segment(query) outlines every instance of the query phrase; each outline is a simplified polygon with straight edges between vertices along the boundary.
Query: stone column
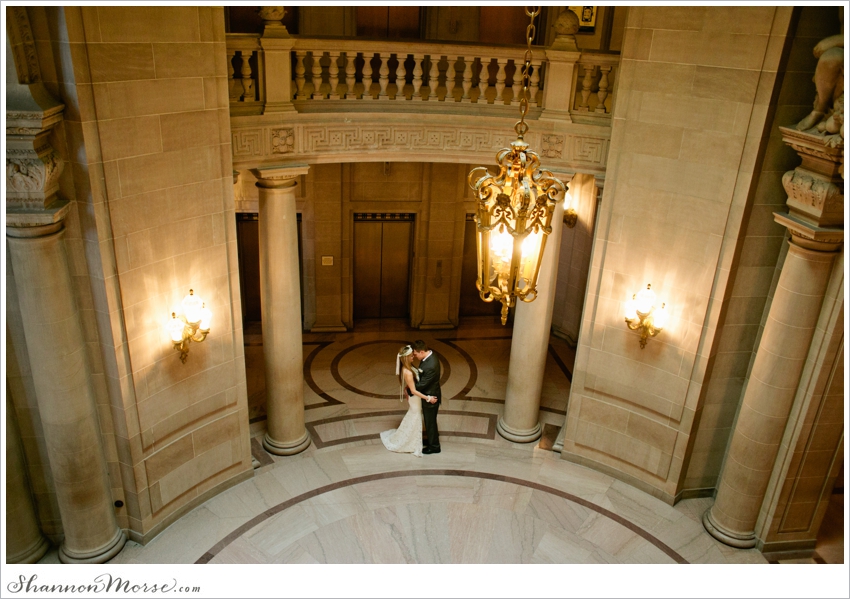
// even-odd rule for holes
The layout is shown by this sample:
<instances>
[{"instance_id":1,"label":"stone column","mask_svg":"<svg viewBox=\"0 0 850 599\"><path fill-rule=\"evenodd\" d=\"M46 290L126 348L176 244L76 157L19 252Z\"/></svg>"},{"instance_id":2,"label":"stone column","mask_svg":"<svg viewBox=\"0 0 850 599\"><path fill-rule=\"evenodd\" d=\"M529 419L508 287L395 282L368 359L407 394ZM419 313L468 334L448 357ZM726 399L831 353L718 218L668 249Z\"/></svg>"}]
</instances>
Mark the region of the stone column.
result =
<instances>
[{"instance_id":1,"label":"stone column","mask_svg":"<svg viewBox=\"0 0 850 599\"><path fill-rule=\"evenodd\" d=\"M48 550L49 544L41 532L33 504L33 500L26 472L26 468L21 440L14 408L7 384L6 409L7 419L6 426L6 517L7 563L16 564L27 564L36 563Z\"/></svg>"},{"instance_id":2,"label":"stone column","mask_svg":"<svg viewBox=\"0 0 850 599\"><path fill-rule=\"evenodd\" d=\"M263 440L264 448L269 452L278 455L298 454L310 445L311 440L306 430L304 418L302 332L296 210L297 177L308 172L308 165L298 165L262 167L251 170L257 179L259 194L260 279L262 308L262 325L267 401L267 430Z\"/></svg>"},{"instance_id":3,"label":"stone column","mask_svg":"<svg viewBox=\"0 0 850 599\"><path fill-rule=\"evenodd\" d=\"M7 241L18 293L32 374L65 536L59 551L60 560L65 563L102 563L114 557L122 548L126 539L115 518L97 412L95 394L87 360L85 343L74 294L64 242L62 220L45 225L9 226L10 217L20 222L22 213L7 213Z\"/></svg>"},{"instance_id":4,"label":"stone column","mask_svg":"<svg viewBox=\"0 0 850 599\"><path fill-rule=\"evenodd\" d=\"M498 420L496 429L501 436L511 441L522 443L533 442L542 435L539 420L539 410L554 303L564 208L563 201L558 200L552 220L552 230L547 239L537 284L538 295L532 303L518 302L515 313L504 415Z\"/></svg>"},{"instance_id":5,"label":"stone column","mask_svg":"<svg viewBox=\"0 0 850 599\"><path fill-rule=\"evenodd\" d=\"M815 331L835 258L843 240L843 210L843 182L837 177L840 151L825 145L823 136L781 128L785 141L803 156L803 165L783 176L783 184L788 195L789 213L775 213L775 220L788 228L791 237L789 247L757 351L721 476L714 505L704 515L703 522L709 534L733 547L748 548L756 545L755 528Z\"/></svg>"},{"instance_id":6,"label":"stone column","mask_svg":"<svg viewBox=\"0 0 850 599\"><path fill-rule=\"evenodd\" d=\"M64 540L59 550L59 559L65 563L102 563L114 557L123 547L127 538L116 522L101 435L94 389L64 241L63 221L70 209L70 203L58 197L58 181L64 162L48 142L50 130L62 120L63 105L53 99L41 83L37 73L27 72L21 57L36 56L34 47L13 57L7 39L6 220L7 244L18 296L29 361L64 533ZM32 38L30 34L19 36L25 48ZM28 28L28 24L17 18L14 27Z\"/></svg>"}]
</instances>

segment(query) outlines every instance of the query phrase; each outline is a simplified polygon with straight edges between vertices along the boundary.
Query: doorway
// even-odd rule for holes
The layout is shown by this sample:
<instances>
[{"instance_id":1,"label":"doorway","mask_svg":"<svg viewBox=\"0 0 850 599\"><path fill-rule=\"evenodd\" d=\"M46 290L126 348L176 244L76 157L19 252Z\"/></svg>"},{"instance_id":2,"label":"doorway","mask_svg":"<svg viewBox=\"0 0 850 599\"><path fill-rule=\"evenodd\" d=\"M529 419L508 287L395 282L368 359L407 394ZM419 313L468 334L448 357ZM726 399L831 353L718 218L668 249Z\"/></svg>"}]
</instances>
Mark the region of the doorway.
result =
<instances>
[{"instance_id":1,"label":"doorway","mask_svg":"<svg viewBox=\"0 0 850 599\"><path fill-rule=\"evenodd\" d=\"M486 302L482 300L476 287L477 274L477 260L476 225L473 214L467 214L465 223L459 308L459 317L485 316L500 315L501 311L501 302Z\"/></svg>"},{"instance_id":2,"label":"doorway","mask_svg":"<svg viewBox=\"0 0 850 599\"><path fill-rule=\"evenodd\" d=\"M355 213L354 218L354 276L353 285L354 297L353 306L355 319L377 318L407 318L409 313L410 279L414 215L405 213Z\"/></svg>"},{"instance_id":3,"label":"doorway","mask_svg":"<svg viewBox=\"0 0 850 599\"><path fill-rule=\"evenodd\" d=\"M243 326L245 330L257 330L261 321L260 255L258 213L236 213L237 233L237 242ZM302 226L302 217L300 212L296 215L298 250L299 276L302 290L301 312L302 326L304 313L303 288Z\"/></svg>"}]
</instances>

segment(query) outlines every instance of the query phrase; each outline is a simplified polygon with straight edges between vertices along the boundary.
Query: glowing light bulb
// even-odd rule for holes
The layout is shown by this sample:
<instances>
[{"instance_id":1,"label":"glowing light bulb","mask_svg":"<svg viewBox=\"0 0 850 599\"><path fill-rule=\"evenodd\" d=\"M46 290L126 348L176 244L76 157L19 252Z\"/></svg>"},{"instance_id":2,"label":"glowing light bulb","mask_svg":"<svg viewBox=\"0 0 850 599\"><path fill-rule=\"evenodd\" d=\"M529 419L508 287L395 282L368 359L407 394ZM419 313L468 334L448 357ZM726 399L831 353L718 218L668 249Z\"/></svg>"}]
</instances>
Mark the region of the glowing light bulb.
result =
<instances>
[{"instance_id":1,"label":"glowing light bulb","mask_svg":"<svg viewBox=\"0 0 850 599\"><path fill-rule=\"evenodd\" d=\"M522 243L521 250L522 260L524 261L532 257L536 254L539 247L540 246L541 234L532 232L528 234Z\"/></svg>"},{"instance_id":2,"label":"glowing light bulb","mask_svg":"<svg viewBox=\"0 0 850 599\"><path fill-rule=\"evenodd\" d=\"M631 298L627 300L625 304L625 308L624 313L626 319L633 320L637 318L636 311L636 297L634 293Z\"/></svg>"},{"instance_id":3,"label":"glowing light bulb","mask_svg":"<svg viewBox=\"0 0 850 599\"><path fill-rule=\"evenodd\" d=\"M183 336L185 325L183 321L176 316L176 313L172 312L172 316L166 327L172 340L173 341L178 343L183 341Z\"/></svg>"},{"instance_id":4,"label":"glowing light bulb","mask_svg":"<svg viewBox=\"0 0 850 599\"><path fill-rule=\"evenodd\" d=\"M666 326L668 318L668 313L666 310L666 304L662 304L661 309L654 313L653 318L653 326L656 330L660 331Z\"/></svg>"},{"instance_id":5,"label":"glowing light bulb","mask_svg":"<svg viewBox=\"0 0 850 599\"><path fill-rule=\"evenodd\" d=\"M496 260L504 263L508 263L511 261L513 250L513 238L511 234L506 231L501 232L496 231L491 232L490 239L491 249Z\"/></svg>"},{"instance_id":6,"label":"glowing light bulb","mask_svg":"<svg viewBox=\"0 0 850 599\"><path fill-rule=\"evenodd\" d=\"M203 305L203 301L197 296L195 296L192 289L190 289L189 294L184 297L181 303L187 322L195 324L199 322L201 319L200 311Z\"/></svg>"},{"instance_id":7,"label":"glowing light bulb","mask_svg":"<svg viewBox=\"0 0 850 599\"><path fill-rule=\"evenodd\" d=\"M570 210L573 207L572 202L573 202L571 194L567 191L564 195L564 208L565 212Z\"/></svg>"},{"instance_id":8,"label":"glowing light bulb","mask_svg":"<svg viewBox=\"0 0 850 599\"><path fill-rule=\"evenodd\" d=\"M638 293L636 299L636 305L635 307L637 312L645 315L651 311L655 303L656 297L655 293L651 290L651 286L649 283L646 289Z\"/></svg>"},{"instance_id":9,"label":"glowing light bulb","mask_svg":"<svg viewBox=\"0 0 850 599\"><path fill-rule=\"evenodd\" d=\"M200 320L199 329L203 331L207 331L210 329L210 325L212 316L212 312L204 306L206 305L202 303L202 307L200 311Z\"/></svg>"}]
</instances>

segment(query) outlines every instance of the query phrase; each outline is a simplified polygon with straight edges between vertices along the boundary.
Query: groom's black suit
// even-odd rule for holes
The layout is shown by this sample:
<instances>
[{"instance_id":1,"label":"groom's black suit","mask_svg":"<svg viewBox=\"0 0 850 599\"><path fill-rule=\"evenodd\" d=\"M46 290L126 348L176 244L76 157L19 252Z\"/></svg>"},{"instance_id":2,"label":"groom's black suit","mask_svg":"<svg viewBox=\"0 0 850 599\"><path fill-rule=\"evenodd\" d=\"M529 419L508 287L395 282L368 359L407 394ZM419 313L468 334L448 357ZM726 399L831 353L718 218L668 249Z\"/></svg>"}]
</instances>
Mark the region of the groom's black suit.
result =
<instances>
[{"instance_id":1,"label":"groom's black suit","mask_svg":"<svg viewBox=\"0 0 850 599\"><path fill-rule=\"evenodd\" d=\"M423 418L425 423L427 442L425 446L433 450L439 450L440 446L437 424L437 415L441 400L440 378L441 374L439 359L433 350L430 355L421 361L418 367L420 371L419 378L415 384L416 390L423 394L437 397L436 403L430 403L422 398Z\"/></svg>"}]
</instances>

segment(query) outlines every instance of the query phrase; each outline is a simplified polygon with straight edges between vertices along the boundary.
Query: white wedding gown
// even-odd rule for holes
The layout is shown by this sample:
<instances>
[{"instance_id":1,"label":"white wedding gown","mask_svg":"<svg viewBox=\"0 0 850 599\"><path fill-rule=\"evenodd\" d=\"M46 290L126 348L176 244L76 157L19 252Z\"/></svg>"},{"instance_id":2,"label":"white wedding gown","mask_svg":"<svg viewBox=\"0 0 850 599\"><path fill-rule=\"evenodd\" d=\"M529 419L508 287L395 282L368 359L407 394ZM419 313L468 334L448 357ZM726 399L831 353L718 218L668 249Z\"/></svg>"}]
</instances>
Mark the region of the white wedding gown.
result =
<instances>
[{"instance_id":1,"label":"white wedding gown","mask_svg":"<svg viewBox=\"0 0 850 599\"><path fill-rule=\"evenodd\" d=\"M422 433L423 419L421 401L418 397L414 397L414 401L408 402L409 408L398 428L385 431L380 433L381 440L388 450L401 453L412 453L418 457L422 457Z\"/></svg>"}]
</instances>

